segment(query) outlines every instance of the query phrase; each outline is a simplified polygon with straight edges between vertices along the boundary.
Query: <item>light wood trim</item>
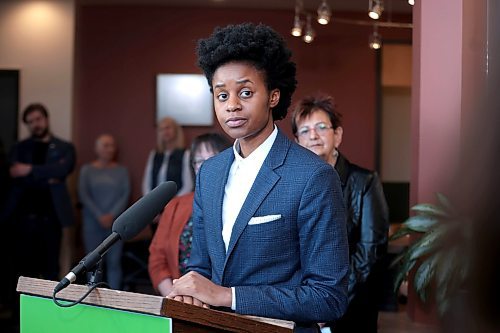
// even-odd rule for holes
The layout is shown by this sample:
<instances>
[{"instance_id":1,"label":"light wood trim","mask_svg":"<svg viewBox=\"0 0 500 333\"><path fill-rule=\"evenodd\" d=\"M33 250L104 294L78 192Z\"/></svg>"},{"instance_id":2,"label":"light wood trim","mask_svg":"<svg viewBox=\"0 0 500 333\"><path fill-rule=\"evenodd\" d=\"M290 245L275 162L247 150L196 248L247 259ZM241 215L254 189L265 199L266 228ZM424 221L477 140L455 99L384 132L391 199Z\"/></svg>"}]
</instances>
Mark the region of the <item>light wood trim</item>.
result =
<instances>
[{"instance_id":1,"label":"light wood trim","mask_svg":"<svg viewBox=\"0 0 500 333\"><path fill-rule=\"evenodd\" d=\"M162 308L164 307L165 298L158 296L113 290L104 288L95 288L82 303L124 310L156 315L160 316ZM21 293L52 298L53 290L58 282L26 277L21 276L18 281L17 291ZM88 290L87 286L75 284L71 284L56 295L58 299L70 301L76 301Z\"/></svg>"}]
</instances>

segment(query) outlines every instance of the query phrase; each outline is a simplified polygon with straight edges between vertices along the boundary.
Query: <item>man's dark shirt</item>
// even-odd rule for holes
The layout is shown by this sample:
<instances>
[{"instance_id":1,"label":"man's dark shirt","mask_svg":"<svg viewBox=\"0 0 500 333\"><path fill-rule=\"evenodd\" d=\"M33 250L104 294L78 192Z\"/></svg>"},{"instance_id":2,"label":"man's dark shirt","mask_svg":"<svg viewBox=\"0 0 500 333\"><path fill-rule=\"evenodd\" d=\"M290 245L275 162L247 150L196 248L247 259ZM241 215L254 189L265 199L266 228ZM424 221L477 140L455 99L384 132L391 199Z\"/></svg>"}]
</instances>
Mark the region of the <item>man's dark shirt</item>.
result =
<instances>
[{"instance_id":1,"label":"man's dark shirt","mask_svg":"<svg viewBox=\"0 0 500 333\"><path fill-rule=\"evenodd\" d=\"M22 205L25 209L24 214L30 215L32 214L38 216L50 216L54 214L52 199L49 186L46 181L37 181L30 183L31 187L24 194L22 200ZM45 142L36 140L33 147L33 165L43 165L46 163L46 159L49 146L49 142Z\"/></svg>"}]
</instances>

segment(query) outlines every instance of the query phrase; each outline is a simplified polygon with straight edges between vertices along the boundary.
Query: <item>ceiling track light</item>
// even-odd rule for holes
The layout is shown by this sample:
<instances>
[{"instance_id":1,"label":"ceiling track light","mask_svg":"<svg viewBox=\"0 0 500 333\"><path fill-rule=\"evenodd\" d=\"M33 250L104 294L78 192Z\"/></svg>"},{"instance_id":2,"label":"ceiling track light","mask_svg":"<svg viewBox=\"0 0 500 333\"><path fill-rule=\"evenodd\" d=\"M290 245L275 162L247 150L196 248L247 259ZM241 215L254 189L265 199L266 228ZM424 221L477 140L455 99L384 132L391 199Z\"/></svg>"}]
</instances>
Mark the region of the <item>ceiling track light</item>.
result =
<instances>
[{"instance_id":1,"label":"ceiling track light","mask_svg":"<svg viewBox=\"0 0 500 333\"><path fill-rule=\"evenodd\" d=\"M378 20L382 14L382 13L384 9L382 0L369 0L369 9L368 16L373 19L376 20Z\"/></svg>"},{"instance_id":2,"label":"ceiling track light","mask_svg":"<svg viewBox=\"0 0 500 333\"><path fill-rule=\"evenodd\" d=\"M339 17L335 17L335 23L368 26L373 27L373 32L369 37L369 47L376 50L382 48L382 40L381 35L377 32L378 27L391 28L406 28L413 29L412 23L394 22L391 21L391 2L389 2L388 15L388 20L375 22L368 20L356 20ZM303 0L295 0L295 10L294 23L290 33L296 37L301 37L307 43L312 43L316 37L316 33L313 28L311 21L315 13L304 8L303 4ZM331 10L328 4L328 0L322 0L317 11L317 19L319 24L328 24L331 20ZM383 0L369 0L369 11L368 15L373 19L379 19L384 11L384 4ZM413 5L415 0L407 0L409 4ZM323 17L325 21L319 20Z\"/></svg>"},{"instance_id":3,"label":"ceiling track light","mask_svg":"<svg viewBox=\"0 0 500 333\"><path fill-rule=\"evenodd\" d=\"M318 8L317 13L318 14L317 18L317 22L320 24L325 25L329 23L331 18L331 11L328 5L326 0L322 0L322 2Z\"/></svg>"},{"instance_id":4,"label":"ceiling track light","mask_svg":"<svg viewBox=\"0 0 500 333\"><path fill-rule=\"evenodd\" d=\"M415 4L415 0L408 0L408 4L412 6Z\"/></svg>"},{"instance_id":5,"label":"ceiling track light","mask_svg":"<svg viewBox=\"0 0 500 333\"><path fill-rule=\"evenodd\" d=\"M315 37L315 33L312 27L311 22L311 16L309 13L307 16L307 23L305 33L303 37L303 40L307 43L311 43L314 39Z\"/></svg>"},{"instance_id":6,"label":"ceiling track light","mask_svg":"<svg viewBox=\"0 0 500 333\"><path fill-rule=\"evenodd\" d=\"M374 50L378 50L381 48L382 44L382 38L380 34L378 33L378 29L376 25L375 24L373 32L370 36L369 41L369 47Z\"/></svg>"},{"instance_id":7,"label":"ceiling track light","mask_svg":"<svg viewBox=\"0 0 500 333\"><path fill-rule=\"evenodd\" d=\"M291 32L292 36L299 37L302 35L302 23L300 19L300 10L299 6L296 6L295 11L294 24L292 30L291 28Z\"/></svg>"}]
</instances>

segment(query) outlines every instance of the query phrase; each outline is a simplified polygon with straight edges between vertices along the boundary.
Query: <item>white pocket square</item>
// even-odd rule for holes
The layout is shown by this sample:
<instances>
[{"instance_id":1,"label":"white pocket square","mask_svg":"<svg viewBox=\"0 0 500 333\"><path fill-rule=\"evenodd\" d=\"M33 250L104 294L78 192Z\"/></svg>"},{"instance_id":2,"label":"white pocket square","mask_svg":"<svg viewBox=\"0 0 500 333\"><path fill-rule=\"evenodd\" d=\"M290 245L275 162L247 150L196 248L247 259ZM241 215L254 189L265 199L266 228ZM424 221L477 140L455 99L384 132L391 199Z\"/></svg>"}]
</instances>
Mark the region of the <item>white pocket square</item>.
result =
<instances>
[{"instance_id":1,"label":"white pocket square","mask_svg":"<svg viewBox=\"0 0 500 333\"><path fill-rule=\"evenodd\" d=\"M271 222L277 220L281 218L281 214L277 214L278 215L276 215L256 216L251 218L248 223L248 225L254 225L266 223Z\"/></svg>"}]
</instances>

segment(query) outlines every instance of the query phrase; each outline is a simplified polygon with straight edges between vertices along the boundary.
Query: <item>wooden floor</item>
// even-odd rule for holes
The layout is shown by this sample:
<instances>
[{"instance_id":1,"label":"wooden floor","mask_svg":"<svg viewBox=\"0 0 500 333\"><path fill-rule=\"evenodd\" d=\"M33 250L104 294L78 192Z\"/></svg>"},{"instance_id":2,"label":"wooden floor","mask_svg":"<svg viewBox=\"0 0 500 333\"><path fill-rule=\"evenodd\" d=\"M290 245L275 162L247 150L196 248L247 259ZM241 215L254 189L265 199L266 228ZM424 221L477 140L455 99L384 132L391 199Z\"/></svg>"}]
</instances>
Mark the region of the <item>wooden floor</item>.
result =
<instances>
[{"instance_id":1,"label":"wooden floor","mask_svg":"<svg viewBox=\"0 0 500 333\"><path fill-rule=\"evenodd\" d=\"M440 331L435 327L419 323L412 322L408 316L406 310L404 306L400 306L399 312L379 312L379 328L378 333L437 333Z\"/></svg>"}]
</instances>

